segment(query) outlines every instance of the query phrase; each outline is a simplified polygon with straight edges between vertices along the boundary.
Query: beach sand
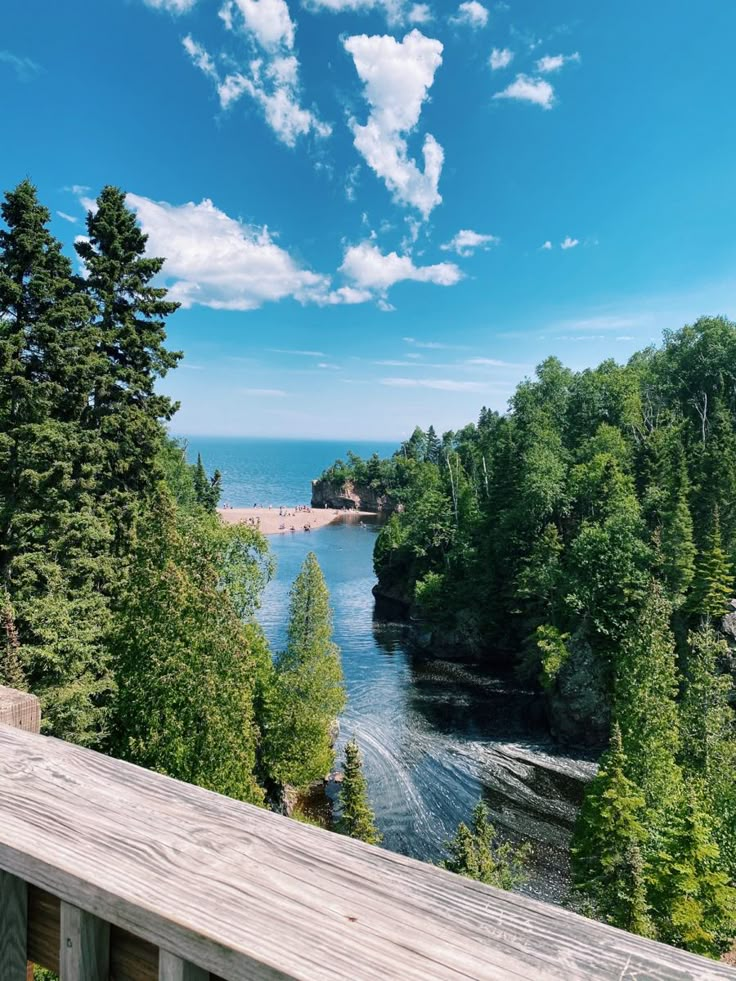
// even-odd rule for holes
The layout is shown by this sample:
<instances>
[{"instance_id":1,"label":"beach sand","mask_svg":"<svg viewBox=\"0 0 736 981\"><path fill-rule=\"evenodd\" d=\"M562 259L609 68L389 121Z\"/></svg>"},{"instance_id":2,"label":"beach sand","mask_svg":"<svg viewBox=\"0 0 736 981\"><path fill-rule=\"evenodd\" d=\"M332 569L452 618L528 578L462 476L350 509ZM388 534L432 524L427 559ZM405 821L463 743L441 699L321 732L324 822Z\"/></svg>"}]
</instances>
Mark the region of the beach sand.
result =
<instances>
[{"instance_id":1,"label":"beach sand","mask_svg":"<svg viewBox=\"0 0 736 981\"><path fill-rule=\"evenodd\" d=\"M375 517L369 513L355 510L347 511L336 511L329 509L313 509L309 511L298 511L293 507L284 508L284 515L279 515L279 508L219 508L218 513L225 524L247 523L249 519L259 519L258 527L265 535L290 534L293 526L294 531L304 533L306 524L314 531L336 521L357 521L367 516Z\"/></svg>"}]
</instances>

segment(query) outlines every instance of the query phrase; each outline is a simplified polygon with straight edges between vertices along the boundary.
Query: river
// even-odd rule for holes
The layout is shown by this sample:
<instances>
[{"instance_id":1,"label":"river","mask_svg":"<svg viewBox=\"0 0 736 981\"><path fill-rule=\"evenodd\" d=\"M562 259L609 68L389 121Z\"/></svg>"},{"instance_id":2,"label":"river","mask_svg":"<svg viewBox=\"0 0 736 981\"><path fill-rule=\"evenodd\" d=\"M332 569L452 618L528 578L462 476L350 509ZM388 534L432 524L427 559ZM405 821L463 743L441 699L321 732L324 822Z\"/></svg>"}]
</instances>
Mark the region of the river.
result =
<instances>
[{"instance_id":1,"label":"river","mask_svg":"<svg viewBox=\"0 0 736 981\"><path fill-rule=\"evenodd\" d=\"M406 625L376 619L374 610L372 552L378 525L366 521L362 524L335 524L309 534L274 536L268 540L277 562L277 574L266 589L259 617L274 651L285 643L290 586L309 550L315 551L329 588L334 614L335 639L340 647L349 701L341 722L339 751L345 740L355 735L362 749L370 796L385 847L424 860L437 861L460 820L468 820L476 802L483 797L501 834L512 841L531 841L535 849L528 882L522 890L549 901L561 901L568 883L568 842L584 782L594 772L591 761L558 752L548 737L539 696L520 687L513 679L490 674L471 664L431 658L412 649ZM224 499L236 506L257 502L280 504L308 500L309 479L346 450L341 445L192 439L189 454L201 451L208 470L218 465L224 476ZM287 483L279 483L279 472L288 474Z\"/></svg>"}]
</instances>

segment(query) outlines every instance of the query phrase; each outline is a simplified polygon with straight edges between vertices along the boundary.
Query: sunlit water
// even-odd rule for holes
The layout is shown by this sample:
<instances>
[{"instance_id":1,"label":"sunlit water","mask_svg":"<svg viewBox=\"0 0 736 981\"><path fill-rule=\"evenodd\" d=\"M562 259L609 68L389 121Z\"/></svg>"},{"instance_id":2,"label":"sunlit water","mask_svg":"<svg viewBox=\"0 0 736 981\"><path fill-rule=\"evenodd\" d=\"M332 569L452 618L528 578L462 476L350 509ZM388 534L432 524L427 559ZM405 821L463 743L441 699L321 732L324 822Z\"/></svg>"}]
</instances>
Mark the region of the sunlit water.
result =
<instances>
[{"instance_id":1,"label":"sunlit water","mask_svg":"<svg viewBox=\"0 0 736 981\"><path fill-rule=\"evenodd\" d=\"M377 525L365 524L332 525L314 533L271 537L270 544L278 565L276 576L267 588L259 618L275 651L284 646L290 587L309 549L315 552L324 573L334 611L335 640L340 645L349 701L341 722L339 751L347 738L356 736L363 752L370 795L386 848L425 860L439 860L459 821L468 820L475 803L483 796L500 831L513 840L531 840L536 851L527 892L557 901L564 894L568 877L567 845L584 780L593 773L590 762L559 754L548 738L539 697L520 688L513 680L486 673L471 665L426 657L412 650L406 625L374 619L372 552ZM236 506L258 503L292 504L309 499L309 480L345 450L344 445L247 440L190 440L190 455L201 451L208 470L218 466L224 473L224 499ZM387 447L360 447L360 452L387 452Z\"/></svg>"}]
</instances>

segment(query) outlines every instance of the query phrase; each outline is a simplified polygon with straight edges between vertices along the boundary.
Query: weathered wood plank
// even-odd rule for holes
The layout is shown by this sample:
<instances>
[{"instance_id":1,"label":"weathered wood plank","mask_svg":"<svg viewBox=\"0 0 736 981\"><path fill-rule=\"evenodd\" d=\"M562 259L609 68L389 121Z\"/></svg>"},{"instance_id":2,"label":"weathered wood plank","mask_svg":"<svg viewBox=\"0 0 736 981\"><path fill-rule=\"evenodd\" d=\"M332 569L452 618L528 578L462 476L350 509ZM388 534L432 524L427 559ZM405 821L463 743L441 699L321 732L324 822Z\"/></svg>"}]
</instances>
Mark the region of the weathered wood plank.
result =
<instances>
[{"instance_id":1,"label":"weathered wood plank","mask_svg":"<svg viewBox=\"0 0 736 981\"><path fill-rule=\"evenodd\" d=\"M40 732L41 713L39 700L35 696L0 685L0 724L7 725L27 731L36 733Z\"/></svg>"},{"instance_id":2,"label":"weathered wood plank","mask_svg":"<svg viewBox=\"0 0 736 981\"><path fill-rule=\"evenodd\" d=\"M27 973L27 917L28 909L27 886L24 881L9 873L0 870L0 980L5 981L26 981Z\"/></svg>"},{"instance_id":3,"label":"weathered wood plank","mask_svg":"<svg viewBox=\"0 0 736 981\"><path fill-rule=\"evenodd\" d=\"M176 955L161 949L159 956L159 968L158 981L209 981L209 973L197 966L185 961Z\"/></svg>"},{"instance_id":4,"label":"weathered wood plank","mask_svg":"<svg viewBox=\"0 0 736 981\"><path fill-rule=\"evenodd\" d=\"M0 866L128 931L232 981L274 978L327 979L460 979L599 979L669 981L736 979L733 969L597 924L560 909L492 889L413 860L293 822L273 814L67 744L6 728L0 732Z\"/></svg>"},{"instance_id":5,"label":"weathered wood plank","mask_svg":"<svg viewBox=\"0 0 736 981\"><path fill-rule=\"evenodd\" d=\"M60 981L109 981L110 924L73 904L62 901L60 913Z\"/></svg>"}]
</instances>

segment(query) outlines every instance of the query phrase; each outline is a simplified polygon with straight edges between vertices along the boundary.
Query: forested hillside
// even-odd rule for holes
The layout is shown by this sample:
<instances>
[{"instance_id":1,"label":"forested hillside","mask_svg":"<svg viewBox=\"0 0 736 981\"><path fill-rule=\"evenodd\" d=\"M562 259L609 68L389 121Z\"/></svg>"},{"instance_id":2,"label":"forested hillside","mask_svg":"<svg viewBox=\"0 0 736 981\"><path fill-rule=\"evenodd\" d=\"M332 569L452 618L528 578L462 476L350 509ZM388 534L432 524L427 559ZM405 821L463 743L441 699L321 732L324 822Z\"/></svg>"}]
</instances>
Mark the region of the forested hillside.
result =
<instances>
[{"instance_id":1,"label":"forested hillside","mask_svg":"<svg viewBox=\"0 0 736 981\"><path fill-rule=\"evenodd\" d=\"M663 345L639 352L624 366L608 360L596 368L574 373L551 357L517 388L505 416L482 409L478 423L441 437L418 428L390 460L341 460L325 475L332 480L368 481L398 506L378 536L374 556L378 596L398 601L415 620L418 640L431 649L463 651L489 663L511 663L520 676L546 690L551 729L564 741L606 744L613 731L610 750L591 789L578 828L575 855L577 885L598 914L624 927L704 952L717 953L733 931L734 895L728 884L736 877L736 745L734 741L732 655L727 641L736 635L730 600L734 593L733 562L736 557L736 325L723 318L707 318L665 335Z\"/></svg>"},{"instance_id":2,"label":"forested hillside","mask_svg":"<svg viewBox=\"0 0 736 981\"><path fill-rule=\"evenodd\" d=\"M221 478L186 462L184 448L167 437L166 424L178 407L156 391L156 384L182 357L165 346L166 321L178 308L154 282L165 260L146 256L146 241L120 190L106 186L87 218L87 235L76 242L78 270L48 230L50 215L27 180L4 198L0 231L0 683L30 690L41 698L44 731L256 804L277 799L285 778L298 785L326 774L335 760L329 732L344 700L338 651L331 642L331 616L322 574L310 559L294 590L290 649L275 663L254 617L263 589L273 571L266 541L253 526L221 524L216 514ZM294 703L285 691L298 691L301 741L282 735L293 723ZM318 602L320 613L304 623L301 610Z\"/></svg>"}]
</instances>

